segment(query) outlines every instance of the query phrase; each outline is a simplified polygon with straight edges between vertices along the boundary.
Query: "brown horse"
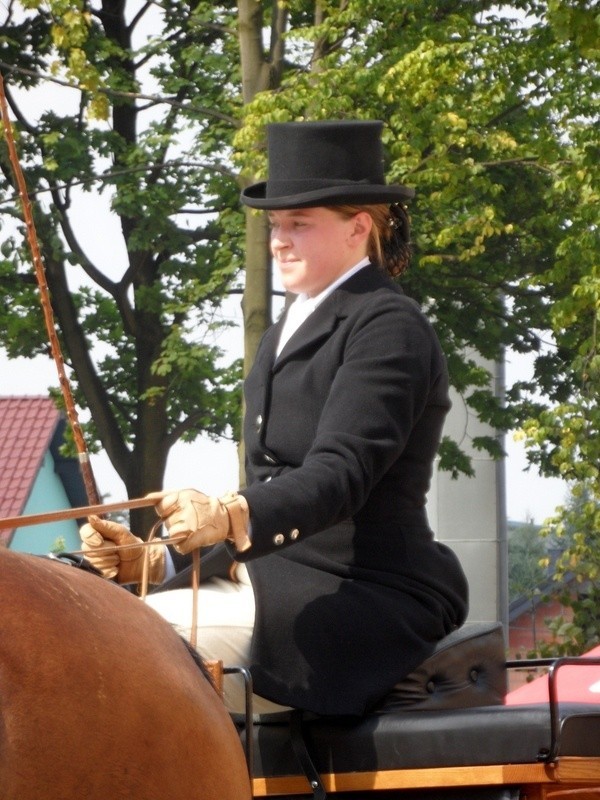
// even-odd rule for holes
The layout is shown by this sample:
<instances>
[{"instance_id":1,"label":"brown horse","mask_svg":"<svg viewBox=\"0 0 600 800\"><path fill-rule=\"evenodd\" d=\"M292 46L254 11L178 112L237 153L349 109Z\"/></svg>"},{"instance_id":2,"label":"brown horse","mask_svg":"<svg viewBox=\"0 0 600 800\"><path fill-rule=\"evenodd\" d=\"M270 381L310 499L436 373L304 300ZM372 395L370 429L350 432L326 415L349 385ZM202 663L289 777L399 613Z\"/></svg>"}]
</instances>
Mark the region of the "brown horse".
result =
<instances>
[{"instance_id":1,"label":"brown horse","mask_svg":"<svg viewBox=\"0 0 600 800\"><path fill-rule=\"evenodd\" d=\"M244 800L252 795L239 737L222 703L181 640L168 624L137 598L116 585L72 567L46 559L0 550L0 794L3 800L68 800L72 798L147 800Z\"/></svg>"}]
</instances>

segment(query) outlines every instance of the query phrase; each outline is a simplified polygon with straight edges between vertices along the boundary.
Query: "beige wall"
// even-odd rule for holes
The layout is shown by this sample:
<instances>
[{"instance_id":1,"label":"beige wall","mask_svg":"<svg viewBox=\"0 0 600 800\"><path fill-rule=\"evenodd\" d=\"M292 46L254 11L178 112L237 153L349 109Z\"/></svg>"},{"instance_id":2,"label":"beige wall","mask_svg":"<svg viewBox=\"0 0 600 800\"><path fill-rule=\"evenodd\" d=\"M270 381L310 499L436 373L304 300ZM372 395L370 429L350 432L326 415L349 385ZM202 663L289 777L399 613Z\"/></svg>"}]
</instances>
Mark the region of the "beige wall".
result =
<instances>
[{"instance_id":1,"label":"beige wall","mask_svg":"<svg viewBox=\"0 0 600 800\"><path fill-rule=\"evenodd\" d=\"M507 628L508 600L506 510L504 471L504 461L497 462L471 446L473 436L495 435L494 431L481 423L459 395L452 393L453 407L448 417L444 432L460 444L463 450L471 456L475 474L472 478L461 476L454 481L448 473L435 470L428 505L429 520L438 539L451 546L460 559L469 581L470 589L470 605L469 622L501 621ZM503 376L502 365L483 363L493 376L494 388L498 395L503 391Z\"/></svg>"}]
</instances>

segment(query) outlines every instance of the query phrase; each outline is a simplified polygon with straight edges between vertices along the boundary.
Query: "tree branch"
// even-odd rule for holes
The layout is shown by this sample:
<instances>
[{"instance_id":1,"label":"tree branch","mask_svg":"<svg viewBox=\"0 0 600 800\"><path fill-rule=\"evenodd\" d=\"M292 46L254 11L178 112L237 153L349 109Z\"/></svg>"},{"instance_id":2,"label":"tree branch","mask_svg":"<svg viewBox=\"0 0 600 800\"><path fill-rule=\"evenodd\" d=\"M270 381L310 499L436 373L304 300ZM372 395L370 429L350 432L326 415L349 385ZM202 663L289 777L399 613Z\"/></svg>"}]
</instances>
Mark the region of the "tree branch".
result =
<instances>
[{"instance_id":1,"label":"tree branch","mask_svg":"<svg viewBox=\"0 0 600 800\"><path fill-rule=\"evenodd\" d=\"M192 111L196 114L209 118L218 119L239 128L239 120L232 116L216 109L203 106L198 107L191 103L187 105L175 99L164 96L118 90L100 86L97 91L111 98L135 100L146 100L151 101L152 105L169 105L187 112ZM0 67L8 73L15 72L43 81L79 91L86 95L87 92L71 81L64 80L47 74L43 74L23 67L19 67L0 61Z\"/></svg>"}]
</instances>

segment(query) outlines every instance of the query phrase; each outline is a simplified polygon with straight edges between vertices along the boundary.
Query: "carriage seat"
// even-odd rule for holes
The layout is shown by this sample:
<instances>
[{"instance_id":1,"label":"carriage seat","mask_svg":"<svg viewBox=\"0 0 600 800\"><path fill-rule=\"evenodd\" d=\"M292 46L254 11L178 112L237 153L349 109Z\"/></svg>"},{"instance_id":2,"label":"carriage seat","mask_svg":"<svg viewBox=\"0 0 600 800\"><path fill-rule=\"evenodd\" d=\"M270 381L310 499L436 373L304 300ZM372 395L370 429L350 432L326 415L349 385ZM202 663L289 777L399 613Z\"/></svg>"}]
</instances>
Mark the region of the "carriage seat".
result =
<instances>
[{"instance_id":1,"label":"carriage seat","mask_svg":"<svg viewBox=\"0 0 600 800\"><path fill-rule=\"evenodd\" d=\"M400 710L438 710L502 704L507 690L507 682L505 665L506 657L503 631L500 623L472 623L454 631L437 644L432 655L411 673L399 682L374 710L374 713L393 713Z\"/></svg>"},{"instance_id":2,"label":"carriage seat","mask_svg":"<svg viewBox=\"0 0 600 800\"><path fill-rule=\"evenodd\" d=\"M301 724L302 738L317 773L373 773L378 771L503 764L530 764L544 758L551 746L551 717L548 705L504 706L507 683L504 639L501 624L489 624L468 624L439 642L431 656L409 675L398 683L376 708L362 718L306 716ZM268 714L252 726L252 763L254 776L268 779L305 774L290 735L290 716ZM600 709L584 704L561 704L561 754L600 757Z\"/></svg>"},{"instance_id":3,"label":"carriage seat","mask_svg":"<svg viewBox=\"0 0 600 800\"><path fill-rule=\"evenodd\" d=\"M367 748L361 734L367 729L394 726L397 719L405 717L405 712L415 713L417 718L435 716L434 712L447 712L452 710L503 705L507 687L504 637L501 623L471 623L455 631L436 644L432 654L416 669L396 684L374 709L362 718L331 718L310 714L304 715L306 726L311 732L326 729L336 742L341 734L344 739L356 738L363 755L371 751L377 737L373 729L367 738L374 736ZM290 741L290 714L285 712L255 715L253 727L254 774L266 776L286 774L289 770L292 775L299 766ZM242 740L246 740L246 733L240 723Z\"/></svg>"}]
</instances>

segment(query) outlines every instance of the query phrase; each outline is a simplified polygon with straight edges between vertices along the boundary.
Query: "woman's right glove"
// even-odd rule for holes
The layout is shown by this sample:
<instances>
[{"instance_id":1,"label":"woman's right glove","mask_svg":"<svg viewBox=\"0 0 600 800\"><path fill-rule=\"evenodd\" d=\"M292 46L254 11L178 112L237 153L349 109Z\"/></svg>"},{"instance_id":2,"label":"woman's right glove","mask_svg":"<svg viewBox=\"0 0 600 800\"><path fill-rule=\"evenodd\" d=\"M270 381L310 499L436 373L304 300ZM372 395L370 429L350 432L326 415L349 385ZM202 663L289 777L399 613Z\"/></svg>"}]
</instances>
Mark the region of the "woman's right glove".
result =
<instances>
[{"instance_id":1,"label":"woman's right glove","mask_svg":"<svg viewBox=\"0 0 600 800\"><path fill-rule=\"evenodd\" d=\"M170 537L178 537L179 541L173 547L184 555L199 547L203 547L227 540L234 544L237 551L242 552L250 548L251 542L248 535L249 523L249 509L245 498L234 491L220 497L209 496L192 489L164 493L157 497L156 512L163 521Z\"/></svg>"},{"instance_id":2,"label":"woman's right glove","mask_svg":"<svg viewBox=\"0 0 600 800\"><path fill-rule=\"evenodd\" d=\"M144 558L144 548L141 539L133 534L123 525L91 515L88 522L80 530L83 551L87 560L107 578L115 578L119 584L138 583L142 581ZM148 582L152 584L159 584L163 582L165 574L165 554L163 544L149 546Z\"/></svg>"}]
</instances>

